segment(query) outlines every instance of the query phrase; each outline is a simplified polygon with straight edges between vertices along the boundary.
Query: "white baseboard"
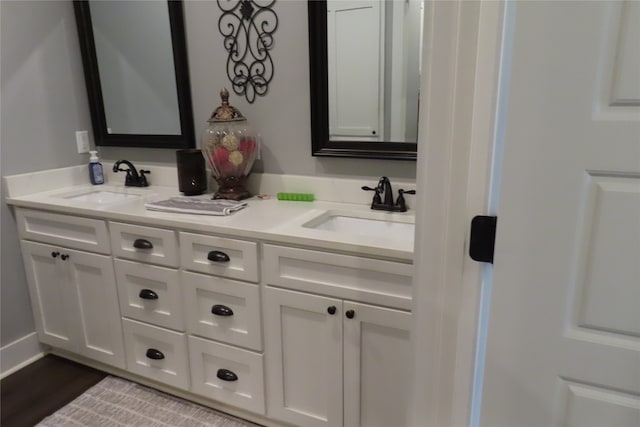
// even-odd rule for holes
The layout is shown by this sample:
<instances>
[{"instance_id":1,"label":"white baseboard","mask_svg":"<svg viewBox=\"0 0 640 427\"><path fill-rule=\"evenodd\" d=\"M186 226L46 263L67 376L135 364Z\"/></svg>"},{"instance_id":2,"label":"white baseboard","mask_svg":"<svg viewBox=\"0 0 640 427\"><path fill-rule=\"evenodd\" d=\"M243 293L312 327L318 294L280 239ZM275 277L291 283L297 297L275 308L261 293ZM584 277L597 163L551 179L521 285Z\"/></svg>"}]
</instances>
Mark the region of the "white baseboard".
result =
<instances>
[{"instance_id":1,"label":"white baseboard","mask_svg":"<svg viewBox=\"0 0 640 427\"><path fill-rule=\"evenodd\" d=\"M45 355L45 349L38 341L37 333L33 332L19 339L0 348L0 379L1 379L30 364L39 359Z\"/></svg>"}]
</instances>

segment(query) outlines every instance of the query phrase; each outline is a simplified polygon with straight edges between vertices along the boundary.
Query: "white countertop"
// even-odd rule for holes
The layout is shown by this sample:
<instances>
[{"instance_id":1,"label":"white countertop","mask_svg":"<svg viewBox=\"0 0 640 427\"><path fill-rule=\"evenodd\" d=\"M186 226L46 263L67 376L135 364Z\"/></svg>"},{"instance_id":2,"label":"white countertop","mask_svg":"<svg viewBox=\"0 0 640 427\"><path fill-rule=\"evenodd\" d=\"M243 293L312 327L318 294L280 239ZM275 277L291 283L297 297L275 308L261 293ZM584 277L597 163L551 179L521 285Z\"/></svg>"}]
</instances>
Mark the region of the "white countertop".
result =
<instances>
[{"instance_id":1,"label":"white countertop","mask_svg":"<svg viewBox=\"0 0 640 427\"><path fill-rule=\"evenodd\" d=\"M159 212L145 209L144 204L149 201L155 201L181 195L176 187L155 185L145 188L131 188L108 180L105 185L93 186L89 184L71 185L75 179L62 179L62 186L52 189L49 180L42 176L35 177L26 175L5 178L8 204L21 207L47 210L53 212L135 223L148 226L165 227L210 234L216 234L245 239L257 239L267 242L318 248L355 254L411 262L413 258L413 239L401 238L394 236L376 237L359 233L327 231L302 226L313 219L329 210L342 211L369 218L395 220L401 222L414 222L414 212L396 213L372 211L368 204L330 201L298 202L277 200L275 196L265 199L254 197L247 200L248 206L227 216L216 216ZM135 194L141 196L102 205L65 198L65 196L98 190ZM64 174L85 176L86 167L80 170L64 171ZM32 191L24 189L27 180ZM210 194L197 197L211 198ZM332 179L332 186L336 186L336 180ZM372 185L365 182L360 185ZM405 190L411 187L405 184ZM312 193L315 189L306 189ZM56 170L59 176L61 170Z\"/></svg>"}]
</instances>

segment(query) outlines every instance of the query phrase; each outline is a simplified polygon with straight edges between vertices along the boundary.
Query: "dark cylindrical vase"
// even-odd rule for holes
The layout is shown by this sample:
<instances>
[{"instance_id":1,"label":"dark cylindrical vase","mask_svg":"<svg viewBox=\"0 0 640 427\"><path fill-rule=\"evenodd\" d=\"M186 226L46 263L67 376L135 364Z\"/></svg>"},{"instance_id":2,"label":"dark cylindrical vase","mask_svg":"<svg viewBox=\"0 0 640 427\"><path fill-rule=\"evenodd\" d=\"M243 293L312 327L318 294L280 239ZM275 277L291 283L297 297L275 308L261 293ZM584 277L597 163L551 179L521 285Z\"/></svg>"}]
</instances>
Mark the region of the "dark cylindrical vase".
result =
<instances>
[{"instance_id":1,"label":"dark cylindrical vase","mask_svg":"<svg viewBox=\"0 0 640 427\"><path fill-rule=\"evenodd\" d=\"M204 157L200 149L185 149L176 151L177 170L178 174L179 190L186 196L191 196L203 194L207 189L207 177Z\"/></svg>"}]
</instances>

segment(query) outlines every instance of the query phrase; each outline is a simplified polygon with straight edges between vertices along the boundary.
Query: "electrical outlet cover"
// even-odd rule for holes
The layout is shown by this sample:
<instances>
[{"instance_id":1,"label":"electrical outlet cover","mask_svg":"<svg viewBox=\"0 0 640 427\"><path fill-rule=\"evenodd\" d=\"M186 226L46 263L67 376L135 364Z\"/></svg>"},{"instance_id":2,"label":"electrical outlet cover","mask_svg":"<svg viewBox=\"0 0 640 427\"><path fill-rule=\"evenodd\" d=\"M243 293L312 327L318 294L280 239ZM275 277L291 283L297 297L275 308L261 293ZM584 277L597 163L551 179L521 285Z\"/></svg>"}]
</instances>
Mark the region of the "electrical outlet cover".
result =
<instances>
[{"instance_id":1,"label":"electrical outlet cover","mask_svg":"<svg viewBox=\"0 0 640 427\"><path fill-rule=\"evenodd\" d=\"M76 140L78 153L88 153L90 149L89 139L88 135L88 131L84 130L85 131L76 131Z\"/></svg>"}]
</instances>

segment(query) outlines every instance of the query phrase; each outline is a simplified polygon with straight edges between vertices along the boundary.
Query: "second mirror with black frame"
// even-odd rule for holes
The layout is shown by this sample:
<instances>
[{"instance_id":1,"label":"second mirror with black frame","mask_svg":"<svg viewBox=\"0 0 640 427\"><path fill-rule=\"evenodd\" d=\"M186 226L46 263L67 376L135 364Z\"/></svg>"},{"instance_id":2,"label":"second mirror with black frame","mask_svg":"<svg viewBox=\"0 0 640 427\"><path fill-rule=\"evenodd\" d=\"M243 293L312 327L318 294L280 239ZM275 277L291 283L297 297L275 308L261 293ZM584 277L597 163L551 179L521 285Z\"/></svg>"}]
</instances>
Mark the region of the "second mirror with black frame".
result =
<instances>
[{"instance_id":1,"label":"second mirror with black frame","mask_svg":"<svg viewBox=\"0 0 640 427\"><path fill-rule=\"evenodd\" d=\"M308 1L310 53L312 152L314 156L328 156L412 160L416 160L423 3L421 0L410 0L401 2L378 0Z\"/></svg>"},{"instance_id":2,"label":"second mirror with black frame","mask_svg":"<svg viewBox=\"0 0 640 427\"><path fill-rule=\"evenodd\" d=\"M195 146L194 128L189 79L183 9L182 1L147 1L75 0L74 5L85 77L96 146L114 146L160 148L190 148Z\"/></svg>"}]
</instances>

